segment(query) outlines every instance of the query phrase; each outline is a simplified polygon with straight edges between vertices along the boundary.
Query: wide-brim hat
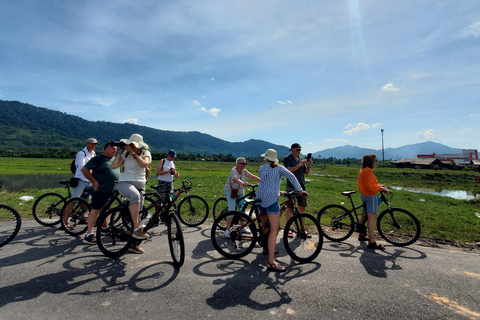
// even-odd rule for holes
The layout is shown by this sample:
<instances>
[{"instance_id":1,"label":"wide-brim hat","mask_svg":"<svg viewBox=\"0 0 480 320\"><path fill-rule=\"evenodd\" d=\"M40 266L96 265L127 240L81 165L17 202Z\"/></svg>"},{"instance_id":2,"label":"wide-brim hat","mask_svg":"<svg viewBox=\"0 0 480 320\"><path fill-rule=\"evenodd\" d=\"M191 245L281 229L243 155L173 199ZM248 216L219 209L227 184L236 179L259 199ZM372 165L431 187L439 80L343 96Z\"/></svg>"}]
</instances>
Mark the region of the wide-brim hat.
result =
<instances>
[{"instance_id":1,"label":"wide-brim hat","mask_svg":"<svg viewBox=\"0 0 480 320\"><path fill-rule=\"evenodd\" d=\"M143 136L142 136L139 134L132 134L129 139L122 139L119 141L123 142L128 145L130 144L134 144L137 148L141 148L148 149L148 145L147 144L143 142Z\"/></svg>"},{"instance_id":2,"label":"wide-brim hat","mask_svg":"<svg viewBox=\"0 0 480 320\"><path fill-rule=\"evenodd\" d=\"M270 161L274 162L278 162L277 155L277 154L276 150L272 149L268 149L265 153L261 155L261 156Z\"/></svg>"}]
</instances>

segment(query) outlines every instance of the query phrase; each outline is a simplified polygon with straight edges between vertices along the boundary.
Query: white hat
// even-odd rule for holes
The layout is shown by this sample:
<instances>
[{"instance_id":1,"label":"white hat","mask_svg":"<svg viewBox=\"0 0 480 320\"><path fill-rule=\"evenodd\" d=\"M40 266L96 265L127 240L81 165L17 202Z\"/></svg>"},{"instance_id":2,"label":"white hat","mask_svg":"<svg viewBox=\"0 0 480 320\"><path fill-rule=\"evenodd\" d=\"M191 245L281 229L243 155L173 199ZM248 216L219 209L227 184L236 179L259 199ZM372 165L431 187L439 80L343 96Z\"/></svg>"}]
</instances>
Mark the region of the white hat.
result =
<instances>
[{"instance_id":1,"label":"white hat","mask_svg":"<svg viewBox=\"0 0 480 320\"><path fill-rule=\"evenodd\" d=\"M86 143L89 143L98 144L98 141L94 138L90 138L86 140Z\"/></svg>"},{"instance_id":2,"label":"white hat","mask_svg":"<svg viewBox=\"0 0 480 320\"><path fill-rule=\"evenodd\" d=\"M265 153L261 155L261 156L270 161L277 162L278 162L277 155L277 154L276 150L272 149L268 149Z\"/></svg>"},{"instance_id":3,"label":"white hat","mask_svg":"<svg viewBox=\"0 0 480 320\"><path fill-rule=\"evenodd\" d=\"M134 144L137 148L141 148L148 149L148 145L147 144L143 142L143 137L139 134L132 134L129 139L122 139L119 141L123 142L128 145L130 144Z\"/></svg>"}]
</instances>

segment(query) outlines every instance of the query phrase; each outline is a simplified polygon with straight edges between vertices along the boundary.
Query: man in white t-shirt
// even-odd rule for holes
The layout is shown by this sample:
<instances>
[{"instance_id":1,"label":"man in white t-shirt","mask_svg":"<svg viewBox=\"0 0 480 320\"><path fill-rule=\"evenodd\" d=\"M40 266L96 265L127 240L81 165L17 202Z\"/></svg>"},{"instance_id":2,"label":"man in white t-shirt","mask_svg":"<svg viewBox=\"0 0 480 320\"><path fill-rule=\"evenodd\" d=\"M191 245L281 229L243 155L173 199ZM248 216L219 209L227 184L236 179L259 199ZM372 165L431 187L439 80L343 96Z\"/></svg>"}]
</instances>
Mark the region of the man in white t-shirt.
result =
<instances>
[{"instance_id":1,"label":"man in white t-shirt","mask_svg":"<svg viewBox=\"0 0 480 320\"><path fill-rule=\"evenodd\" d=\"M176 156L176 150L170 149L168 153L166 158L161 160L156 170L156 174L158 178L158 185L164 187L158 190L161 191L168 191L173 192L173 177L177 178L181 175L176 171L174 160Z\"/></svg>"}]
</instances>

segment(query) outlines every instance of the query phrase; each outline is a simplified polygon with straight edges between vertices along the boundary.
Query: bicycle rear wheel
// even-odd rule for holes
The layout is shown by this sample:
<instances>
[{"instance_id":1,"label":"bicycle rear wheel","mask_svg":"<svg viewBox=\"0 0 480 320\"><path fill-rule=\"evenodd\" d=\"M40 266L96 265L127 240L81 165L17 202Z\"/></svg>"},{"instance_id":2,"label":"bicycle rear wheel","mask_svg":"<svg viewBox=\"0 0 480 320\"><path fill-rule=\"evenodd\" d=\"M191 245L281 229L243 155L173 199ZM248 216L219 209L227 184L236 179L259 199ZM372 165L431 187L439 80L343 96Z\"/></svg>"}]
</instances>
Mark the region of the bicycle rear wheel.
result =
<instances>
[{"instance_id":1,"label":"bicycle rear wheel","mask_svg":"<svg viewBox=\"0 0 480 320\"><path fill-rule=\"evenodd\" d=\"M181 227L180 222L175 212L171 212L168 216L166 223L167 227L168 239L170 251L173 261L174 265L179 268L184 264L185 258L185 248L183 232Z\"/></svg>"},{"instance_id":2,"label":"bicycle rear wheel","mask_svg":"<svg viewBox=\"0 0 480 320\"><path fill-rule=\"evenodd\" d=\"M73 236L81 235L87 231L87 224L88 216L91 210L91 206L85 199L81 198L73 198L68 200L63 208L61 222L64 229L67 233Z\"/></svg>"},{"instance_id":3,"label":"bicycle rear wheel","mask_svg":"<svg viewBox=\"0 0 480 320\"><path fill-rule=\"evenodd\" d=\"M97 220L97 228L96 232L97 244L101 252L108 257L117 257L125 253L132 244L134 239L131 235L133 228L133 223L130 217L130 213L127 207L119 206L101 214Z\"/></svg>"},{"instance_id":4,"label":"bicycle rear wheel","mask_svg":"<svg viewBox=\"0 0 480 320\"><path fill-rule=\"evenodd\" d=\"M19 213L13 208L9 206L5 205L0 205L0 248L13 240L18 233L21 227L21 218Z\"/></svg>"},{"instance_id":5,"label":"bicycle rear wheel","mask_svg":"<svg viewBox=\"0 0 480 320\"><path fill-rule=\"evenodd\" d=\"M238 259L245 256L253 250L257 241L257 230L255 225L250 217L241 211L229 211L222 214L215 220L211 230L211 237L212 243L216 250L226 258L234 259ZM229 230L230 232L229 238L225 236L225 232L219 227L226 224L226 220L230 215L232 219L232 222Z\"/></svg>"},{"instance_id":6,"label":"bicycle rear wheel","mask_svg":"<svg viewBox=\"0 0 480 320\"><path fill-rule=\"evenodd\" d=\"M283 240L286 251L291 257L293 259L301 263L308 263L315 259L319 254L323 245L323 237L320 225L319 224L315 217L307 213L300 213L302 214L292 217L286 224L285 230L291 230L293 234L292 238L288 237L288 232L284 230ZM309 239L308 235L312 236Z\"/></svg>"},{"instance_id":7,"label":"bicycle rear wheel","mask_svg":"<svg viewBox=\"0 0 480 320\"><path fill-rule=\"evenodd\" d=\"M40 224L46 226L52 226L57 224L61 222L62 210L65 204L66 200L61 194L52 192L50 193L46 193L40 196L34 203L32 209L32 213L35 220Z\"/></svg>"},{"instance_id":8,"label":"bicycle rear wheel","mask_svg":"<svg viewBox=\"0 0 480 320\"><path fill-rule=\"evenodd\" d=\"M226 198L225 197L221 197L216 200L216 201L214 205L212 214L213 216L214 221L215 220L223 213L227 212L228 210L228 202ZM218 228L221 230L225 230L226 226L225 224L225 220L221 221L219 221L219 223Z\"/></svg>"},{"instance_id":9,"label":"bicycle rear wheel","mask_svg":"<svg viewBox=\"0 0 480 320\"><path fill-rule=\"evenodd\" d=\"M413 214L406 210L397 208L391 208L393 209L383 211L379 216L377 222L377 229L382 238L389 243L398 246L406 246L412 244L418 240L421 232L421 227L419 221Z\"/></svg>"},{"instance_id":10,"label":"bicycle rear wheel","mask_svg":"<svg viewBox=\"0 0 480 320\"><path fill-rule=\"evenodd\" d=\"M353 234L354 230L354 220L352 214L344 207L336 204L326 206L320 210L317 216L317 219L320 224L323 236L329 240L336 242L343 241L349 238Z\"/></svg>"},{"instance_id":11,"label":"bicycle rear wheel","mask_svg":"<svg viewBox=\"0 0 480 320\"><path fill-rule=\"evenodd\" d=\"M209 211L208 204L204 199L199 196L194 195L190 195L181 200L179 204L177 212L180 220L184 224L188 226L193 227L197 226L203 223L207 219Z\"/></svg>"}]
</instances>

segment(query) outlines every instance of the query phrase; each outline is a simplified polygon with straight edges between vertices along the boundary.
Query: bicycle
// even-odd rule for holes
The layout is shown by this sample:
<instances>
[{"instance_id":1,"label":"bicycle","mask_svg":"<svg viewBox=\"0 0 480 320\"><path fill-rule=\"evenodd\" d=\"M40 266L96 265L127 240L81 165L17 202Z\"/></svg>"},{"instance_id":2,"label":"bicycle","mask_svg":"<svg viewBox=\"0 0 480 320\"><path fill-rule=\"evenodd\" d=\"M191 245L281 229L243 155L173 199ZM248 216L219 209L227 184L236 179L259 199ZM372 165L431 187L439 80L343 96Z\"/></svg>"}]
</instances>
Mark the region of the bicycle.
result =
<instances>
[{"instance_id":1,"label":"bicycle","mask_svg":"<svg viewBox=\"0 0 480 320\"><path fill-rule=\"evenodd\" d=\"M82 197L80 198L72 198L67 201L64 205L61 211L61 223L64 230L69 234L73 236L79 236L87 231L87 222L89 214L92 209L91 205L86 199ZM122 200L118 192L114 192L107 202L107 204L103 207L106 209L110 208L115 201L118 205L122 205ZM66 208L72 208L68 217L66 222L64 218ZM88 191L87 193L89 196L90 194Z\"/></svg>"},{"instance_id":2,"label":"bicycle","mask_svg":"<svg viewBox=\"0 0 480 320\"><path fill-rule=\"evenodd\" d=\"M220 215L214 222L211 231L211 237L213 245L217 251L225 257L232 259L238 259L245 256L253 250L257 241L262 247L266 248L269 233L268 224L262 225L261 218L267 215L266 213L259 213L258 205L262 200L246 199L248 205L253 204L254 214L252 217L241 211L227 211ZM286 223L283 235L283 242L286 250L291 258L301 263L305 263L313 261L319 254L323 245L323 238L320 226L318 222L313 215L306 213L300 213L296 205L296 199L300 194L294 191L283 194L287 197L286 201L280 204L280 215L288 208L292 209L292 218ZM232 221L230 229L230 238L224 238L224 232L219 226L225 223L226 217L232 217ZM289 239L287 230L290 230L296 235Z\"/></svg>"},{"instance_id":3,"label":"bicycle","mask_svg":"<svg viewBox=\"0 0 480 320\"><path fill-rule=\"evenodd\" d=\"M61 184L66 186L64 187L67 189L68 195L65 197L59 193L53 192L49 192L44 194L37 199L34 203L32 209L32 213L35 220L40 224L46 226L53 226L61 222L62 218L62 211L66 203L71 197L70 180L63 180L58 182ZM93 188L86 188L82 197L88 197L91 192L92 192Z\"/></svg>"},{"instance_id":4,"label":"bicycle","mask_svg":"<svg viewBox=\"0 0 480 320\"><path fill-rule=\"evenodd\" d=\"M389 243L398 246L405 246L410 245L417 241L421 232L421 227L417 218L407 210L399 208L392 208L388 201L392 199L393 195L388 199L382 191L379 199L387 205L387 209L379 214L376 222L377 230L382 238ZM363 205L355 206L351 195L357 191L348 191L341 194L349 198L352 206L350 210L340 205L334 204L328 205L321 209L318 214L317 219L320 223L323 235L329 240L337 242L343 241L349 238L353 233L355 229L362 234L366 234L366 229L365 225L367 218L362 224L359 221L357 210L363 207Z\"/></svg>"},{"instance_id":5,"label":"bicycle","mask_svg":"<svg viewBox=\"0 0 480 320\"><path fill-rule=\"evenodd\" d=\"M209 207L206 201L202 197L195 195L190 195L188 191L192 189L191 179L187 177L182 182L182 187L173 190L174 193L172 203L175 207L175 203L182 193L186 193L186 197L181 200L176 210L178 217L182 223L186 225L191 227L195 227L201 225L207 219L209 212ZM148 198L155 194L153 193L144 194L148 202L152 200ZM145 215L140 218L144 219Z\"/></svg>"},{"instance_id":6,"label":"bicycle","mask_svg":"<svg viewBox=\"0 0 480 320\"><path fill-rule=\"evenodd\" d=\"M12 241L18 233L21 227L21 217L17 210L11 207L6 205L0 204L0 248Z\"/></svg>"},{"instance_id":7,"label":"bicycle","mask_svg":"<svg viewBox=\"0 0 480 320\"><path fill-rule=\"evenodd\" d=\"M97 244L101 252L105 255L111 257L118 257L127 251L130 246L139 240L132 237L133 225L129 209L128 202L123 202L120 206L101 212L97 221L97 228L96 232ZM175 266L180 267L184 264L185 256L185 246L183 234L180 223L171 199L169 196L170 191L160 192L157 186L150 187L158 191L153 194L157 199L152 203L143 208L140 212L140 216L146 217L142 222L143 228L145 232L158 225L159 220L166 225L170 252ZM152 209L154 212L150 218L148 214Z\"/></svg>"},{"instance_id":8,"label":"bicycle","mask_svg":"<svg viewBox=\"0 0 480 320\"><path fill-rule=\"evenodd\" d=\"M226 197L219 197L214 204L212 213L214 221L223 213L228 211L228 202ZM251 184L248 186L252 187L252 191L239 198L236 200L237 206L239 210L244 212L247 207L245 199L255 199L256 195L255 187L258 187L258 184ZM249 216L251 217L254 211L253 206L250 207ZM219 224L219 228L222 230L226 230L226 225Z\"/></svg>"}]
</instances>

